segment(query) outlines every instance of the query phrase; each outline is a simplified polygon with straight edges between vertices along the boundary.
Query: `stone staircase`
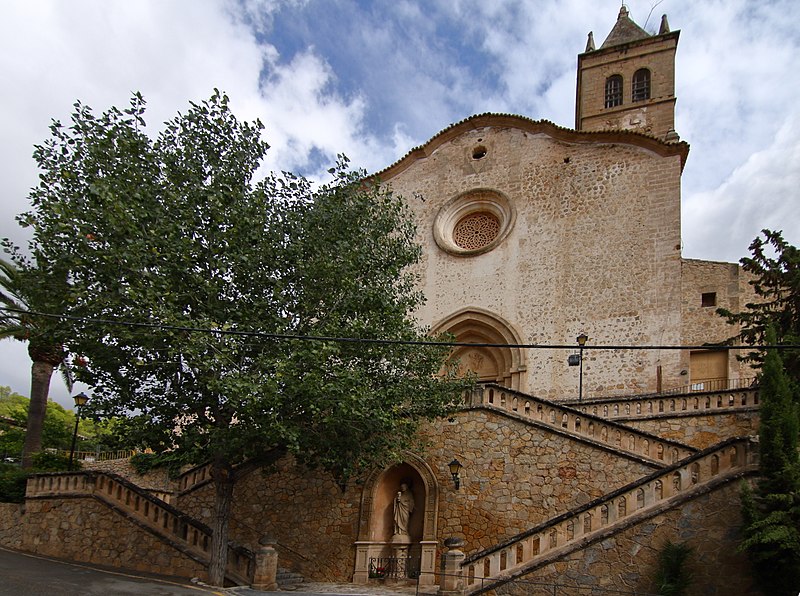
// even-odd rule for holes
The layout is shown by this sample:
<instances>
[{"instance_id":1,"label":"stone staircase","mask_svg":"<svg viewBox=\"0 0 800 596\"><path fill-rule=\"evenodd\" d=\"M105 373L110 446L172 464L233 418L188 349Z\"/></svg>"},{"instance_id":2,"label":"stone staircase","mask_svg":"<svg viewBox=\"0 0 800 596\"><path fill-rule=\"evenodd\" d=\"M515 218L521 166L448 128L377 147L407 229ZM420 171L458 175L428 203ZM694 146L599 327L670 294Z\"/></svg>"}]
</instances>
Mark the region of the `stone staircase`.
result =
<instances>
[{"instance_id":1,"label":"stone staircase","mask_svg":"<svg viewBox=\"0 0 800 596\"><path fill-rule=\"evenodd\" d=\"M474 554L465 559L461 566L467 594L480 594L512 581L565 557L569 554L624 530L730 482L757 471L757 452L749 438L733 438L725 441L657 471L639 480L572 510L557 516L493 547Z\"/></svg>"},{"instance_id":2,"label":"stone staircase","mask_svg":"<svg viewBox=\"0 0 800 596\"><path fill-rule=\"evenodd\" d=\"M276 579L280 590L285 591L295 590L299 588L301 584L305 581L304 577L300 574L285 568L278 568Z\"/></svg>"},{"instance_id":3,"label":"stone staircase","mask_svg":"<svg viewBox=\"0 0 800 596\"><path fill-rule=\"evenodd\" d=\"M206 567L209 563L212 531L208 526L184 513L122 477L115 474L95 471L79 471L74 472L34 475L27 480L26 499L59 498L92 498L104 504L136 525L165 542L184 555ZM244 547L229 542L226 580L238 585L250 585L255 569L255 553Z\"/></svg>"},{"instance_id":4,"label":"stone staircase","mask_svg":"<svg viewBox=\"0 0 800 596\"><path fill-rule=\"evenodd\" d=\"M646 395L621 398L601 398L581 401L568 401L563 403L584 413L603 418L622 422L667 417L679 417L757 411L759 407L758 387L748 386L742 388L728 389L704 392L693 391L656 395Z\"/></svg>"},{"instance_id":5,"label":"stone staircase","mask_svg":"<svg viewBox=\"0 0 800 596\"><path fill-rule=\"evenodd\" d=\"M465 407L491 409L526 423L545 428L550 431L573 439L590 443L600 448L613 451L621 456L633 459L655 468L662 468L680 461L696 453L697 449L679 442L663 438L561 403L557 403L497 385L487 384L477 386L465 395Z\"/></svg>"}]
</instances>

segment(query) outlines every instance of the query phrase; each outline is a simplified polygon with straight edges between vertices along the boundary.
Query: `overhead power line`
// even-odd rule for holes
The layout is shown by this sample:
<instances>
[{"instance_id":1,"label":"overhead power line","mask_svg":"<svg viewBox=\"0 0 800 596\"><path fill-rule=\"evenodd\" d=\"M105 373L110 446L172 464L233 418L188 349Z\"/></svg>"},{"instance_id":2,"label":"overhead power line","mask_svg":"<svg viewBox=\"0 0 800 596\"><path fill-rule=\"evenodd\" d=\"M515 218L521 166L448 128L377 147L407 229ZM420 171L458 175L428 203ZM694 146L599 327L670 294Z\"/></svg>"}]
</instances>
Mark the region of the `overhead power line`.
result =
<instances>
[{"instance_id":1,"label":"overhead power line","mask_svg":"<svg viewBox=\"0 0 800 596\"><path fill-rule=\"evenodd\" d=\"M576 344L531 344L481 343L450 341L432 341L331 336L322 336L235 330L231 329L197 327L165 324L156 322L136 322L48 313L4 307L0 307L0 311L43 317L53 319L74 321L88 324L122 326L136 328L246 337L273 340L319 341L326 342L395 345L410 345L456 347L470 347L536 349L575 350L580 347ZM710 349L729 350L774 349L800 349L800 344L782 344L758 346L714 344L690 345L642 345L590 344L583 345L583 350L706 350Z\"/></svg>"}]
</instances>

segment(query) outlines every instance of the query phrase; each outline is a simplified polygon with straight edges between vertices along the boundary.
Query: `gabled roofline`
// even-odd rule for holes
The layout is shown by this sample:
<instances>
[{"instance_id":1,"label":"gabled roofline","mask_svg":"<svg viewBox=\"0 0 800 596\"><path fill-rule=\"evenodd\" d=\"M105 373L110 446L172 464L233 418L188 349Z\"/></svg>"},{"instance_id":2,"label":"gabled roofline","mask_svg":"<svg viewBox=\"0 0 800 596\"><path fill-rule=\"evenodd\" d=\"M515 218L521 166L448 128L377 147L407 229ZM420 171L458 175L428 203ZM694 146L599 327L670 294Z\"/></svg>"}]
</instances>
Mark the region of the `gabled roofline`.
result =
<instances>
[{"instance_id":1,"label":"gabled roofline","mask_svg":"<svg viewBox=\"0 0 800 596\"><path fill-rule=\"evenodd\" d=\"M534 120L520 115L490 113L484 113L469 117L445 128L422 145L413 148L401 158L389 166L375 173L372 177L387 181L405 170L418 160L426 158L447 142L468 131L488 127L515 128L533 134L542 133L558 140L570 143L611 143L631 145L647 149L663 157L679 155L681 159L681 171L683 171L689 151L689 144L683 141L675 143L667 143L652 136L637 132L621 130L595 131L581 132L559 126L548 120Z\"/></svg>"}]
</instances>

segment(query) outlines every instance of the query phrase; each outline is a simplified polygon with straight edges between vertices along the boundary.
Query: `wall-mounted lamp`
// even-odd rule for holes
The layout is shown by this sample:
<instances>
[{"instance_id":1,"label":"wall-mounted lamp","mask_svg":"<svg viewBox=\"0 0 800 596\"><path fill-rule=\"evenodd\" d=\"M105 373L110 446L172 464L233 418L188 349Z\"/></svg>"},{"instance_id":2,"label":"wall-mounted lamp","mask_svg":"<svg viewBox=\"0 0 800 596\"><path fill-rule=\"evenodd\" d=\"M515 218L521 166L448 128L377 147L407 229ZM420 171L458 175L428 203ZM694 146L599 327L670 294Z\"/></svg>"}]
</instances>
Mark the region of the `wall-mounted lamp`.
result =
<instances>
[{"instance_id":1,"label":"wall-mounted lamp","mask_svg":"<svg viewBox=\"0 0 800 596\"><path fill-rule=\"evenodd\" d=\"M448 465L454 485L456 490L459 490L460 486L460 471L462 468L462 464L458 460L454 458Z\"/></svg>"}]
</instances>

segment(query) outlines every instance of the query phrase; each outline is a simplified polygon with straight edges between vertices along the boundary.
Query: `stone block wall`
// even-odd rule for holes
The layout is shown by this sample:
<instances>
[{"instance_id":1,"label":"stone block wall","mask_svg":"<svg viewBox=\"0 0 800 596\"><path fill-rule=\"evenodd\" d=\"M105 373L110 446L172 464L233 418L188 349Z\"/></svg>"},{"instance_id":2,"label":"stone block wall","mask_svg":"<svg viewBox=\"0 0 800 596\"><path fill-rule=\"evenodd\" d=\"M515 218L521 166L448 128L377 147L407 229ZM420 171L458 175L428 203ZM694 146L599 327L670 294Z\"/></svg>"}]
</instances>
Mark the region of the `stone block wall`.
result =
<instances>
[{"instance_id":1,"label":"stone block wall","mask_svg":"<svg viewBox=\"0 0 800 596\"><path fill-rule=\"evenodd\" d=\"M386 172L388 185L407 199L415 215L423 251L420 286L429 301L417 314L422 323L435 327L464 308L480 309L507 322L524 344L573 343L580 332L589 334L589 344L623 345L672 344L680 343L680 150L660 145L653 149L633 134L628 142L601 142L576 133L551 136L544 126L519 118L512 125L489 115L479 122L466 122L442 134L444 141L431 140L421 158L414 153ZM655 391L658 366L666 386L680 384L681 356L673 351L587 350L584 368L584 397ZM452 200L486 190L504 197L513 210L506 236L493 249L477 254L452 254L439 247L433 234ZM544 398L557 399L578 395L578 373L566 365L566 350L525 350L524 377L518 388Z\"/></svg>"},{"instance_id":2,"label":"stone block wall","mask_svg":"<svg viewBox=\"0 0 800 596\"><path fill-rule=\"evenodd\" d=\"M429 442L426 458L434 471L440 475L439 528L440 542L452 535L465 539L464 552L468 554L494 545L535 525L594 499L654 471L654 467L574 439L566 439L551 432L510 419L496 412L478 410L459 413L449 422L430 428L426 436ZM455 456L464 464L460 490L455 490L447 472L447 463Z\"/></svg>"},{"instance_id":3,"label":"stone block wall","mask_svg":"<svg viewBox=\"0 0 800 596\"><path fill-rule=\"evenodd\" d=\"M23 544L24 527L22 522L24 506L22 504L6 503L0 503L0 545L11 548L17 549L21 549Z\"/></svg>"},{"instance_id":4,"label":"stone block wall","mask_svg":"<svg viewBox=\"0 0 800 596\"><path fill-rule=\"evenodd\" d=\"M606 588L611 595L614 590L658 593L653 579L660 550L666 542L685 543L693 549L687 564L695 578L686 596L760 596L752 584L749 565L746 556L736 553L742 521L738 504L739 483L731 482L677 509L670 510L573 554L558 562L527 575L520 581L498 588L495 593L522 596L537 593L534 582L568 586L558 593L604 593L591 592L591 588Z\"/></svg>"},{"instance_id":5,"label":"stone block wall","mask_svg":"<svg viewBox=\"0 0 800 596\"><path fill-rule=\"evenodd\" d=\"M101 461L81 461L81 469L86 470L92 470L115 474L123 477L129 480L141 488L150 491L160 493L168 493L175 489L174 482L170 477L167 469L155 469L150 471L145 474L139 474L131 464L129 459L121 459Z\"/></svg>"},{"instance_id":6,"label":"stone block wall","mask_svg":"<svg viewBox=\"0 0 800 596\"><path fill-rule=\"evenodd\" d=\"M689 259L683 259L681 265L681 326L682 344L687 345L702 345L712 342L720 342L736 335L739 329L728 324L725 319L716 312L718 308L724 308L734 312L741 310L748 302L754 301L755 296L748 282L750 278L737 264ZM749 365L739 362L735 356L745 353L742 351L730 351L728 358L728 378L747 378L755 376L755 372ZM689 351L681 353L685 370L689 370Z\"/></svg>"},{"instance_id":7,"label":"stone block wall","mask_svg":"<svg viewBox=\"0 0 800 596\"><path fill-rule=\"evenodd\" d=\"M261 537L267 535L276 540L280 566L298 571L310 580L348 582L352 579L354 555L353 544L357 537L361 487L352 482L343 493L332 477L318 470L307 470L296 465L292 457L279 461L272 473L253 472L238 482L234 490L234 501L231 512L230 525L231 540L255 550ZM213 488L208 484L179 497L176 507L208 525L212 522L214 499Z\"/></svg>"},{"instance_id":8,"label":"stone block wall","mask_svg":"<svg viewBox=\"0 0 800 596\"><path fill-rule=\"evenodd\" d=\"M656 418L645 420L631 420L624 422L628 426L669 439L676 440L700 449L704 449L729 438L735 437L756 435L758 431L759 420L758 411L754 411L693 416L664 418Z\"/></svg>"},{"instance_id":9,"label":"stone block wall","mask_svg":"<svg viewBox=\"0 0 800 596\"><path fill-rule=\"evenodd\" d=\"M425 446L423 457L434 473L438 487L438 520L437 539L440 546L446 538L456 535L466 539L465 553L478 551L652 472L654 467L592 445L563 437L492 411L474 410L457 413L453 418L425 427L420 438ZM351 581L359 522L368 512L361 510L363 486L352 481L344 491L324 472L303 470L287 457L270 475L255 471L236 485L231 521L231 539L252 549L264 533L277 540L281 566L290 566L312 580ZM195 518L210 524L213 507L213 491L206 485L181 497L177 506ZM460 490L455 490L446 464L456 456L464 465Z\"/></svg>"},{"instance_id":10,"label":"stone block wall","mask_svg":"<svg viewBox=\"0 0 800 596\"><path fill-rule=\"evenodd\" d=\"M207 573L203 565L183 554L120 514L92 498L46 498L26 500L24 514L16 518L21 529L22 539L10 544L4 541L9 539L3 536L4 544L29 552L76 561L172 576L207 579Z\"/></svg>"}]
</instances>

